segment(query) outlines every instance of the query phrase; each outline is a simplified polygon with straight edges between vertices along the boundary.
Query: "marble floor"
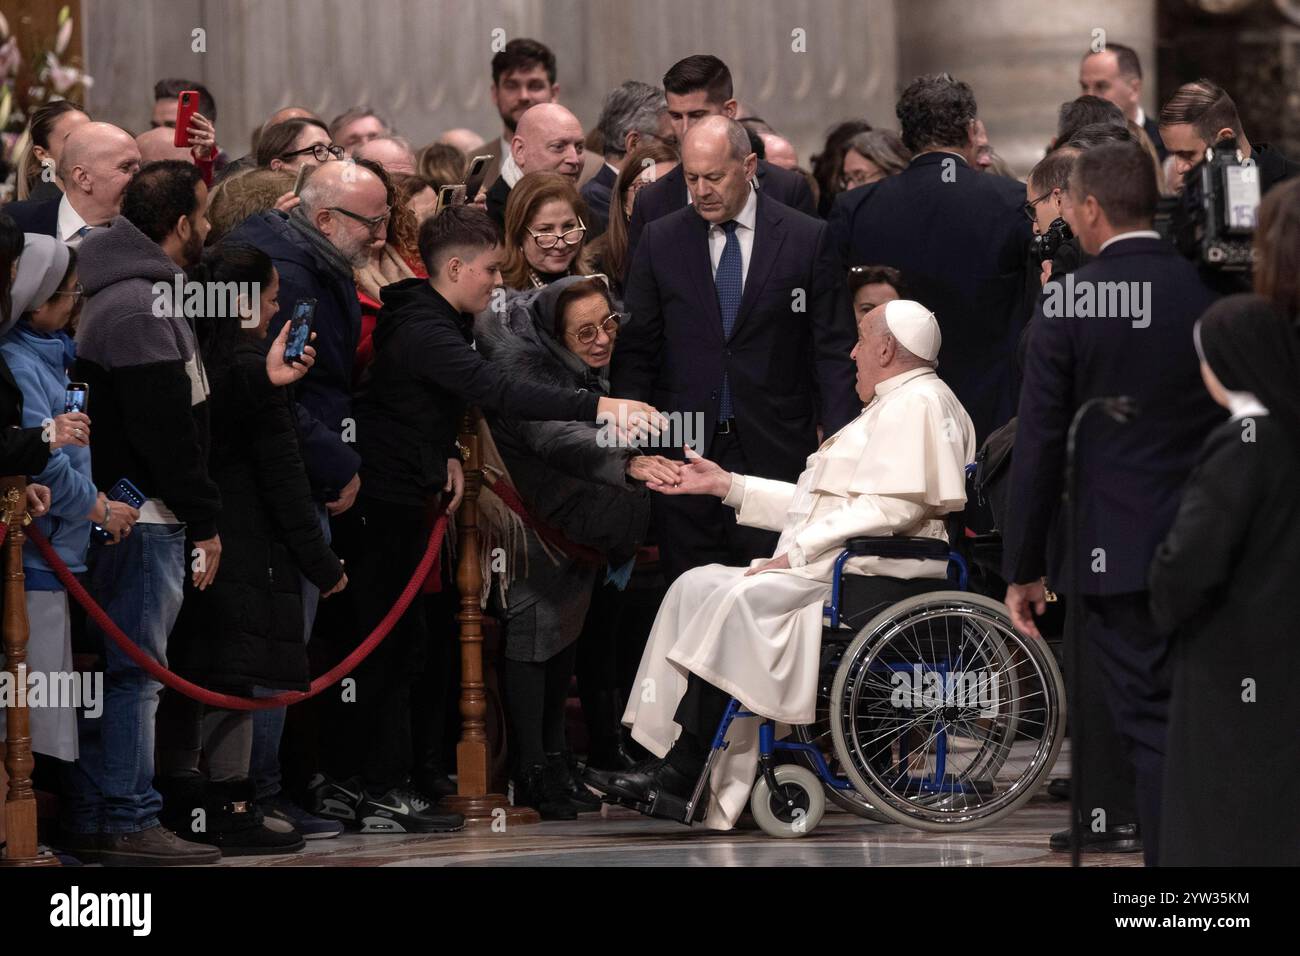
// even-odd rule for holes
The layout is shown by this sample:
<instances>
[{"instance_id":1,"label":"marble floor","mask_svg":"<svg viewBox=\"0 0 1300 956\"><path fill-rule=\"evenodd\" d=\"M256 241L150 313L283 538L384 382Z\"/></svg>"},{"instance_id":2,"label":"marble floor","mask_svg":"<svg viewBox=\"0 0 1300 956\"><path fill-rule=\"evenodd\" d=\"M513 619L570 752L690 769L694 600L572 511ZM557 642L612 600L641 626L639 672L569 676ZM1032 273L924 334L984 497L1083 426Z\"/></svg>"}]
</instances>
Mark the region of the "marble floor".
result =
<instances>
[{"instance_id":1,"label":"marble floor","mask_svg":"<svg viewBox=\"0 0 1300 956\"><path fill-rule=\"evenodd\" d=\"M967 833L941 834L917 831L900 825L875 823L831 808L814 832L796 840L773 839L755 827L722 832L649 819L624 808L604 806L599 814L583 814L577 821L511 826L499 833L484 825L452 834L395 836L347 834L337 839L310 841L304 850L293 855L225 860L221 865L234 867L343 866L420 867L505 866L810 866L877 865L900 866L1069 866L1069 856L1048 851L1048 835L1068 825L1068 805L1040 790L1026 805L1000 823ZM1142 866L1141 854L1085 856L1085 866ZM1063 754L1054 774L1068 773L1068 757Z\"/></svg>"}]
</instances>

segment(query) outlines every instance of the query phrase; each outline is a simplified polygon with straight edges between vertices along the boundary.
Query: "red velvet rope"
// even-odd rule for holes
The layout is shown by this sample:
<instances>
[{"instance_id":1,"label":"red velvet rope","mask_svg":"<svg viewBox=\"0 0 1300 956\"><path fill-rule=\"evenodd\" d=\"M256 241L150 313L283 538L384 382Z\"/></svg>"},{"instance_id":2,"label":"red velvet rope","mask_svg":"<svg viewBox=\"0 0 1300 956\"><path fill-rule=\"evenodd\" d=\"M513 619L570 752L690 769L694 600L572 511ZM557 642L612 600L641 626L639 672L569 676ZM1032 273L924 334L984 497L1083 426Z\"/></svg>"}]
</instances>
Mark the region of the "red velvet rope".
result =
<instances>
[{"instance_id":1,"label":"red velvet rope","mask_svg":"<svg viewBox=\"0 0 1300 956\"><path fill-rule=\"evenodd\" d=\"M425 551L413 574L395 604L363 642L335 667L313 680L308 692L288 691L266 698L247 698L214 692L184 679L161 665L132 641L94 600L60 558L43 534L33 525L25 529L27 534L61 582L91 618L132 661L167 687L210 706L234 710L262 710L294 704L315 696L350 673L384 640L415 598L436 559L446 532L448 517L444 512L436 519ZM3 524L0 539L2 543L9 527Z\"/></svg>"}]
</instances>

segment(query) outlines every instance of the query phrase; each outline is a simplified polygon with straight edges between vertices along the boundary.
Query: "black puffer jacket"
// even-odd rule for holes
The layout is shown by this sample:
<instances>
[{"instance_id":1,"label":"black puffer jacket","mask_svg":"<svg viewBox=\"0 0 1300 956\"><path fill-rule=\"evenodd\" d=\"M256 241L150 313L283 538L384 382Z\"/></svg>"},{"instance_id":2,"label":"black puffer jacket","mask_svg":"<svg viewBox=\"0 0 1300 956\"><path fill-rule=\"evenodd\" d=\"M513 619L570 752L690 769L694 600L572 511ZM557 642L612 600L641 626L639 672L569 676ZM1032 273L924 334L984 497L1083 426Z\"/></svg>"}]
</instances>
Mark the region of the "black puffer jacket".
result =
<instances>
[{"instance_id":1,"label":"black puffer jacket","mask_svg":"<svg viewBox=\"0 0 1300 956\"><path fill-rule=\"evenodd\" d=\"M168 647L174 667L188 678L215 686L238 688L253 684L284 689L307 689L309 678L301 600L300 573L324 591L338 583L344 568L324 540L301 453L288 394L267 380L264 355L256 341L244 338L235 348L234 361L225 367L208 368L212 390L210 474L221 490L223 508L217 524L223 548L216 578L206 591L196 591L187 581L183 608Z\"/></svg>"},{"instance_id":2,"label":"black puffer jacket","mask_svg":"<svg viewBox=\"0 0 1300 956\"><path fill-rule=\"evenodd\" d=\"M604 553L615 567L633 556L645 537L649 519L649 494L640 483L626 478L626 464L633 450L601 446L599 426L591 422L534 421L492 413L487 416L498 448L530 513L574 542ZM607 370L594 371L553 337L555 303L563 290L583 277L565 277L541 289L515 294L501 318L491 310L477 317L474 328L479 350L495 366L508 370L514 378L528 383L581 390L599 395L608 395Z\"/></svg>"}]
</instances>

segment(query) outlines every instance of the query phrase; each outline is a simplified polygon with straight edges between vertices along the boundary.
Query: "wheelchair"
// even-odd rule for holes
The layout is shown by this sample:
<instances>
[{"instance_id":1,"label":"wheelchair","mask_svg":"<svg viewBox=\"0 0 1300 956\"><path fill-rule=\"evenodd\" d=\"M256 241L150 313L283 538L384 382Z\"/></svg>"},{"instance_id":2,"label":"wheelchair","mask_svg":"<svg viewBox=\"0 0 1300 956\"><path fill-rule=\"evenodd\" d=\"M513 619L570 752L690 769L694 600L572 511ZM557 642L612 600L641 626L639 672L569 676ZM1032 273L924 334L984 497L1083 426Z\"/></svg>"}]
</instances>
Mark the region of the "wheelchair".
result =
<instances>
[{"instance_id":1,"label":"wheelchair","mask_svg":"<svg viewBox=\"0 0 1300 956\"><path fill-rule=\"evenodd\" d=\"M964 832L998 821L1025 803L1054 764L1064 736L1065 689L1057 663L1043 642L1020 636L1001 602L969 590L971 561L999 550L996 534L969 541L959 514L948 520L949 539L902 537L861 537L850 539L835 563L830 602L824 606L822 657L815 721L778 740L775 722L745 710L733 697L716 732L709 756L691 798L671 811L685 823L699 818L715 758L728 747L727 733L734 719L759 719L759 772L748 803L761 830L776 838L798 838L812 832L824 816L827 799L845 811L879 822L892 822L931 832ZM949 561L948 579L903 579L842 573L848 558L865 555L896 559Z\"/></svg>"}]
</instances>

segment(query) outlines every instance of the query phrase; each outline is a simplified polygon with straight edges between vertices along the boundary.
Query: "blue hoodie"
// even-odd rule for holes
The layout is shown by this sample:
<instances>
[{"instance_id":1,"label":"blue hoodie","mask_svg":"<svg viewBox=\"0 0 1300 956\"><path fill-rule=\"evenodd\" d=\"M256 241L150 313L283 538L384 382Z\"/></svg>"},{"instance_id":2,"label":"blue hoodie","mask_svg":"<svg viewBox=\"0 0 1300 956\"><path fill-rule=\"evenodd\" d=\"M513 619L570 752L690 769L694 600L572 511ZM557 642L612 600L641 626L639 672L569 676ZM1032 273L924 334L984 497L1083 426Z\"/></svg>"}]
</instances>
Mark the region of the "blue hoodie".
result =
<instances>
[{"instance_id":1,"label":"blue hoodie","mask_svg":"<svg viewBox=\"0 0 1300 956\"><path fill-rule=\"evenodd\" d=\"M60 557L74 573L84 571L91 526L87 516L97 500L97 490L91 477L90 449L68 445L52 451L44 470L32 480L51 489L51 507L47 515L36 519L36 525L51 542ZM44 421L64 412L67 383L65 343L62 337L35 332L26 320L21 320L0 342L0 350L23 394L23 427L41 427ZM27 590L63 590L32 542L24 547L24 565Z\"/></svg>"}]
</instances>

